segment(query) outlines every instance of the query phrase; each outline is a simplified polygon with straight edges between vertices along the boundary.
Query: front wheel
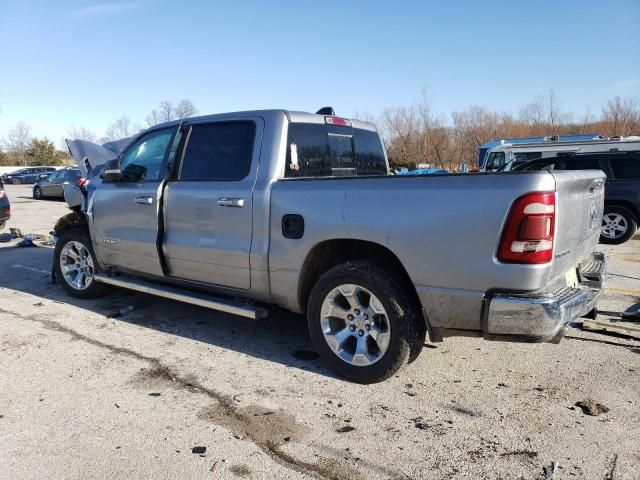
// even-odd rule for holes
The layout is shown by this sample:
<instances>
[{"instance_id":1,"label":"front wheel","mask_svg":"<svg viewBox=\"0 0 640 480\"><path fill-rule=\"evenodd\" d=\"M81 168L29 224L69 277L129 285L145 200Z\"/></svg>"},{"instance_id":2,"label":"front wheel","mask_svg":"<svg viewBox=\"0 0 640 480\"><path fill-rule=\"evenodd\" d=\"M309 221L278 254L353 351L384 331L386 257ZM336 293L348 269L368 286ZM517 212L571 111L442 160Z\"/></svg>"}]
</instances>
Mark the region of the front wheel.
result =
<instances>
[{"instance_id":1,"label":"front wheel","mask_svg":"<svg viewBox=\"0 0 640 480\"><path fill-rule=\"evenodd\" d=\"M20 185L22 182L20 178L13 178L12 180L12 184L16 185Z\"/></svg>"},{"instance_id":2,"label":"front wheel","mask_svg":"<svg viewBox=\"0 0 640 480\"><path fill-rule=\"evenodd\" d=\"M331 368L343 376L360 383L368 384L382 381L392 376L420 352L424 343L425 331L420 311L397 279L387 271L368 261L357 261L338 265L322 275L312 290L308 310L308 325L312 341L321 356Z\"/></svg>"},{"instance_id":3,"label":"front wheel","mask_svg":"<svg viewBox=\"0 0 640 480\"><path fill-rule=\"evenodd\" d=\"M41 188L37 186L35 186L33 192L33 198L39 200L43 198Z\"/></svg>"},{"instance_id":4,"label":"front wheel","mask_svg":"<svg viewBox=\"0 0 640 480\"><path fill-rule=\"evenodd\" d=\"M600 242L606 244L621 244L627 241L636 234L638 223L632 212L626 208L617 206L605 206L600 237Z\"/></svg>"},{"instance_id":5,"label":"front wheel","mask_svg":"<svg viewBox=\"0 0 640 480\"><path fill-rule=\"evenodd\" d=\"M73 228L62 233L57 242L54 252L54 267L58 278L67 292L74 297L86 299L95 298L105 295L110 291L110 286L94 281L94 277L98 270L98 266L88 232L82 228Z\"/></svg>"}]
</instances>

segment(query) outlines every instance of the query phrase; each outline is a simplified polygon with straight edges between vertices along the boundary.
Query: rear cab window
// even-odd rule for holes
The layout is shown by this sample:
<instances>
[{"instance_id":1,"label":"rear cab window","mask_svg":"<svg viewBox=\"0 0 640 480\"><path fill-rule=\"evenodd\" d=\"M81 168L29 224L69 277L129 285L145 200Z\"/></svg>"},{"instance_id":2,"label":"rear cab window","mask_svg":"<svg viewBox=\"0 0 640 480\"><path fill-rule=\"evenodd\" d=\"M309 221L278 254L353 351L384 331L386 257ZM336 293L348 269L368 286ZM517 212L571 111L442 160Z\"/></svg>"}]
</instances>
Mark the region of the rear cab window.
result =
<instances>
[{"instance_id":1,"label":"rear cab window","mask_svg":"<svg viewBox=\"0 0 640 480\"><path fill-rule=\"evenodd\" d=\"M285 174L285 178L352 176L384 176L388 175L387 163L383 147L379 136L375 131L349 126L345 126L305 123L290 123L288 131Z\"/></svg>"}]
</instances>

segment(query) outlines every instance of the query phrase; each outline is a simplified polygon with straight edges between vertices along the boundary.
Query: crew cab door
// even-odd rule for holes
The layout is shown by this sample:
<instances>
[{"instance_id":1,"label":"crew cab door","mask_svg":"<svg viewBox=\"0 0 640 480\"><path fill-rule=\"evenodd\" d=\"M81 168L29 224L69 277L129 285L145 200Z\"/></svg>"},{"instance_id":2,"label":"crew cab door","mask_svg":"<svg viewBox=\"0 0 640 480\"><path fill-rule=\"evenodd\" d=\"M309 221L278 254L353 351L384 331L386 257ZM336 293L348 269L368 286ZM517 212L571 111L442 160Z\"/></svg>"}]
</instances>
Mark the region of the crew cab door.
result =
<instances>
[{"instance_id":1,"label":"crew cab door","mask_svg":"<svg viewBox=\"0 0 640 480\"><path fill-rule=\"evenodd\" d=\"M116 181L104 181L97 188L89 213L93 220L94 244L99 256L105 263L135 272L157 275L163 275L157 249L158 229L158 202L161 184L165 176L168 152L177 127L152 131L141 137L123 152L120 162L122 178Z\"/></svg>"},{"instance_id":2,"label":"crew cab door","mask_svg":"<svg viewBox=\"0 0 640 480\"><path fill-rule=\"evenodd\" d=\"M172 179L167 184L164 195L164 229L163 252L169 273L173 277L236 289L250 289L250 258L252 235L253 190L257 174L264 121L257 117L243 117L224 121L192 124L189 128L180 164Z\"/></svg>"}]
</instances>

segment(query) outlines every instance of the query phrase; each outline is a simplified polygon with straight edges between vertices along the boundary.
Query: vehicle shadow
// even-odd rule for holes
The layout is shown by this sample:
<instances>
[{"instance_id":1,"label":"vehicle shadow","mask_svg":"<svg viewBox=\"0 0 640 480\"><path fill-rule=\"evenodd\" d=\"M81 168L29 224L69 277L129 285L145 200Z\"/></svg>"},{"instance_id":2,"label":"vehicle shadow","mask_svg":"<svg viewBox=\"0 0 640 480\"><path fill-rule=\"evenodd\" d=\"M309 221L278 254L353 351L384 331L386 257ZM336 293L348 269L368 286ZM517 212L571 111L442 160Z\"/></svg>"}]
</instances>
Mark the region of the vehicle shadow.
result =
<instances>
[{"instance_id":1,"label":"vehicle shadow","mask_svg":"<svg viewBox=\"0 0 640 480\"><path fill-rule=\"evenodd\" d=\"M259 305L269 309L269 317L263 320L252 320L150 295L117 288L105 297L93 300L83 300L70 297L59 283L52 284L50 275L53 249L48 247L21 248L9 246L0 249L0 286L6 289L34 295L32 305L36 305L42 300L64 303L102 316L104 320L114 318L118 321L128 323L235 351L254 357L334 378L340 378L323 366L314 350L309 337L305 318L273 305Z\"/></svg>"}]
</instances>

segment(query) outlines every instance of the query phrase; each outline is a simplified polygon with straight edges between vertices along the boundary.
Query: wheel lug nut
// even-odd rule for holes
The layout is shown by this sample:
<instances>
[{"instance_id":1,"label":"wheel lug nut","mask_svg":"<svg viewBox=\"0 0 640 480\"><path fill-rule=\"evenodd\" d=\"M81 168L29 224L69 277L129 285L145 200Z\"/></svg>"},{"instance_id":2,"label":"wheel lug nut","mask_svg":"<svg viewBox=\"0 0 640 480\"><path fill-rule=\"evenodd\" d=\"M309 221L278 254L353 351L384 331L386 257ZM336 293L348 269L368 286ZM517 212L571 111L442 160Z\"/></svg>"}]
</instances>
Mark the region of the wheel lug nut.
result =
<instances>
[{"instance_id":1,"label":"wheel lug nut","mask_svg":"<svg viewBox=\"0 0 640 480\"><path fill-rule=\"evenodd\" d=\"M370 324L366 324L365 328L366 328L367 331L369 331L371 327L370 328Z\"/></svg>"},{"instance_id":2,"label":"wheel lug nut","mask_svg":"<svg viewBox=\"0 0 640 480\"><path fill-rule=\"evenodd\" d=\"M355 315L359 315L360 314L360 310L359 309L355 309L354 312Z\"/></svg>"},{"instance_id":3,"label":"wheel lug nut","mask_svg":"<svg viewBox=\"0 0 640 480\"><path fill-rule=\"evenodd\" d=\"M359 336L363 336L364 335L364 331L363 330L359 330L358 334Z\"/></svg>"},{"instance_id":4,"label":"wheel lug nut","mask_svg":"<svg viewBox=\"0 0 640 480\"><path fill-rule=\"evenodd\" d=\"M349 327L350 331L353 331L351 332L355 331L355 327L354 325L350 325Z\"/></svg>"},{"instance_id":5,"label":"wheel lug nut","mask_svg":"<svg viewBox=\"0 0 640 480\"><path fill-rule=\"evenodd\" d=\"M353 321L354 320L354 316L350 314L347 317L349 321Z\"/></svg>"},{"instance_id":6,"label":"wheel lug nut","mask_svg":"<svg viewBox=\"0 0 640 480\"><path fill-rule=\"evenodd\" d=\"M364 319L367 320L368 320L369 317L368 314L365 313L363 316Z\"/></svg>"}]
</instances>

